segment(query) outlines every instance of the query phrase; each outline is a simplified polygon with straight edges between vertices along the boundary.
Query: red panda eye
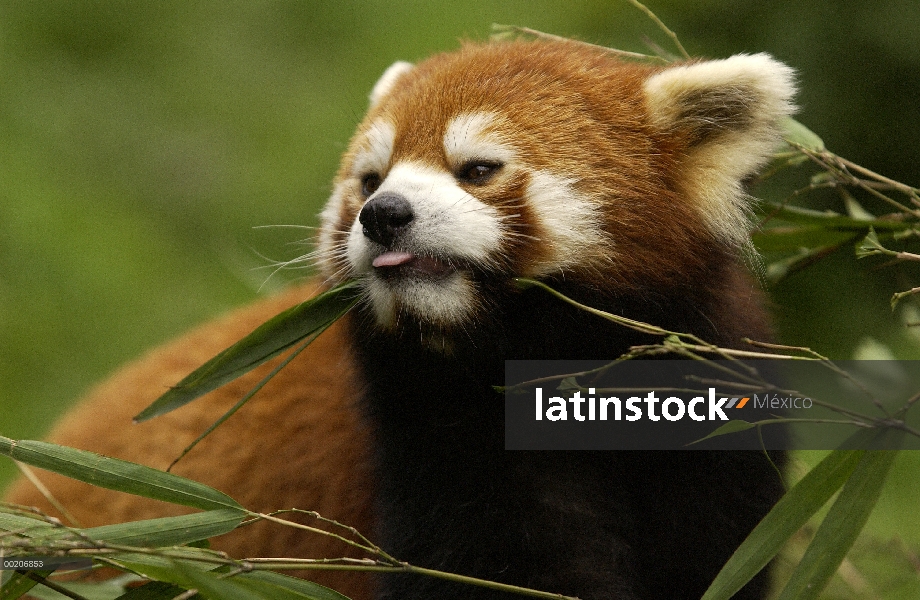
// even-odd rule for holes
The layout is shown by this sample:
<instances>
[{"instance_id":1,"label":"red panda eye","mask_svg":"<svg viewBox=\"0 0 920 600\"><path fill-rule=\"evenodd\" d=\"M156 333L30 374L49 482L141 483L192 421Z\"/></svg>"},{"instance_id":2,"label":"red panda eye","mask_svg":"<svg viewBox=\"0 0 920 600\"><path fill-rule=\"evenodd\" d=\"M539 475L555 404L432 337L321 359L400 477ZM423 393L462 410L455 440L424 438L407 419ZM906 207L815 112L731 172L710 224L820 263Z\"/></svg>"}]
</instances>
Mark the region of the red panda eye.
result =
<instances>
[{"instance_id":1,"label":"red panda eye","mask_svg":"<svg viewBox=\"0 0 920 600\"><path fill-rule=\"evenodd\" d=\"M484 184L503 166L499 163L482 161L468 163L462 166L458 171L456 177L462 181L475 184Z\"/></svg>"},{"instance_id":2,"label":"red panda eye","mask_svg":"<svg viewBox=\"0 0 920 600\"><path fill-rule=\"evenodd\" d=\"M361 181L362 185L362 194L366 197L370 196L381 186L382 181L379 175L374 172L363 177Z\"/></svg>"}]
</instances>

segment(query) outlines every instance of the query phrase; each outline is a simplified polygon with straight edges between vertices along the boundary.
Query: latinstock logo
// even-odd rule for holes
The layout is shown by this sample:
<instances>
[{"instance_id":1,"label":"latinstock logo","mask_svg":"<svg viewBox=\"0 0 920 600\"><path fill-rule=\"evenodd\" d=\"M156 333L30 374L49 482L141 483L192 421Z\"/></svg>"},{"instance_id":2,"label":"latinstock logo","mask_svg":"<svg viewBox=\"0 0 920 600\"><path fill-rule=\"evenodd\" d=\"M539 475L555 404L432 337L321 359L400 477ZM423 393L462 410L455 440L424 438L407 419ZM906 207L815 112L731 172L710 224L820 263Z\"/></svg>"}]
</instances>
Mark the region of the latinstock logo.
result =
<instances>
[{"instance_id":1,"label":"latinstock logo","mask_svg":"<svg viewBox=\"0 0 920 600\"><path fill-rule=\"evenodd\" d=\"M726 421L731 420L724 410L745 408L751 397L718 397L714 387L709 387L707 396L696 396L687 401L677 396L669 396L661 400L662 394L650 391L644 396L631 396L623 400L616 396L596 397L596 389L592 387L587 390L588 397L582 397L582 390L576 390L568 399L558 396L549 397L544 403L544 389L538 386L535 390L535 421L544 420L555 422L569 420L569 414L576 421L605 421L609 420L635 422L644 418L657 422L663 418L672 422L687 418L697 421ZM768 394L762 401L763 406L768 403ZM587 415L583 412L587 404Z\"/></svg>"}]
</instances>

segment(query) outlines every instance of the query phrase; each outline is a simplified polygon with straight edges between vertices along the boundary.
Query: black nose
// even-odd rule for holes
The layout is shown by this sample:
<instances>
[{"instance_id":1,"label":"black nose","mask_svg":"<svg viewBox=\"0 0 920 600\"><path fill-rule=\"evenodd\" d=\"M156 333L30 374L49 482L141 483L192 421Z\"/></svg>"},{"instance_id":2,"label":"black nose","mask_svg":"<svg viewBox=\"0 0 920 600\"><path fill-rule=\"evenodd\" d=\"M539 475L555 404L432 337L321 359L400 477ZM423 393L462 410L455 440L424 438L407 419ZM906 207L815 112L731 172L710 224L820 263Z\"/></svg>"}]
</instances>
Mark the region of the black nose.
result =
<instances>
[{"instance_id":1,"label":"black nose","mask_svg":"<svg viewBox=\"0 0 920 600\"><path fill-rule=\"evenodd\" d=\"M395 239L411 222L415 218L412 209L408 201L400 195L394 194L381 194L371 199L363 206L358 218L363 227L363 234L372 240L386 247L390 247Z\"/></svg>"}]
</instances>

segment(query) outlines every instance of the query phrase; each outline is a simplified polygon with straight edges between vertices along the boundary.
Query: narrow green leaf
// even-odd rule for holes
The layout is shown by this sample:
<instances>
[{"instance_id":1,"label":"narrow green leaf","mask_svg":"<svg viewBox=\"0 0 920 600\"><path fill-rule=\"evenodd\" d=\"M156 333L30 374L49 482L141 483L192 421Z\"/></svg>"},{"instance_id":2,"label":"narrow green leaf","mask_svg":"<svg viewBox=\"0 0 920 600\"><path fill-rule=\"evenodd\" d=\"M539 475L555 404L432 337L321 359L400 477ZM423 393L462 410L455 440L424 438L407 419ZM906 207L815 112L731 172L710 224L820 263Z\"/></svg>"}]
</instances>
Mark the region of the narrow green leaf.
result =
<instances>
[{"instance_id":1,"label":"narrow green leaf","mask_svg":"<svg viewBox=\"0 0 920 600\"><path fill-rule=\"evenodd\" d=\"M785 140L794 143L807 149L813 152L820 152L826 149L823 140L816 134L799 122L791 117L784 117L780 122L780 126Z\"/></svg>"},{"instance_id":2,"label":"narrow green leaf","mask_svg":"<svg viewBox=\"0 0 920 600\"><path fill-rule=\"evenodd\" d=\"M822 225L827 224L834 225L841 224L840 219L849 219L846 216L831 210L826 210L822 211L785 204L779 204L765 201L761 203L764 213L769 216L771 220L778 219L790 223L801 225Z\"/></svg>"},{"instance_id":3,"label":"narrow green leaf","mask_svg":"<svg viewBox=\"0 0 920 600\"><path fill-rule=\"evenodd\" d=\"M518 277L513 279L513 281L517 289L521 290L521 291L529 289L537 285L537 282L531 279L527 278Z\"/></svg>"},{"instance_id":4,"label":"narrow green leaf","mask_svg":"<svg viewBox=\"0 0 920 600\"><path fill-rule=\"evenodd\" d=\"M220 574L210 571L203 571L179 561L166 560L163 565L157 565L146 562L120 561L118 562L133 571L155 580L174 584L184 589L197 589L200 595L211 600L271 600L272 596L258 593L251 590L247 587L239 584L234 578L225 578Z\"/></svg>"},{"instance_id":5,"label":"narrow green leaf","mask_svg":"<svg viewBox=\"0 0 920 600\"><path fill-rule=\"evenodd\" d=\"M817 225L767 228L752 235L752 239L759 252L774 252L793 251L802 248L819 248L839 245L864 233L866 228L856 232L847 230Z\"/></svg>"},{"instance_id":6,"label":"narrow green leaf","mask_svg":"<svg viewBox=\"0 0 920 600\"><path fill-rule=\"evenodd\" d=\"M175 475L126 461L110 458L94 453L40 441L16 441L0 436L0 453L27 464L54 472L97 486L172 503L208 510L227 508L242 510L242 506L225 494L203 484Z\"/></svg>"},{"instance_id":7,"label":"narrow green leaf","mask_svg":"<svg viewBox=\"0 0 920 600\"><path fill-rule=\"evenodd\" d=\"M689 443L688 446L701 442L708 439L724 435L745 431L757 426L757 424L738 419L739 420L731 420L725 423L704 437Z\"/></svg>"},{"instance_id":8,"label":"narrow green leaf","mask_svg":"<svg viewBox=\"0 0 920 600\"><path fill-rule=\"evenodd\" d=\"M811 249L802 249L797 253L772 262L767 266L766 275L766 279L772 284L777 283L791 274L807 267L835 251L840 247L838 246L827 246Z\"/></svg>"},{"instance_id":9,"label":"narrow green leaf","mask_svg":"<svg viewBox=\"0 0 920 600\"><path fill-rule=\"evenodd\" d=\"M870 226L880 231L895 231L912 229L914 225L909 221L885 220L878 219L868 220L858 219L829 210L823 211L776 203L762 202L764 214L769 215L771 222L775 219L802 226L815 226L833 228L855 232L866 232ZM760 231L754 235L761 235Z\"/></svg>"},{"instance_id":10,"label":"narrow green leaf","mask_svg":"<svg viewBox=\"0 0 920 600\"><path fill-rule=\"evenodd\" d=\"M843 198L844 204L847 210L847 214L852 218L861 221L871 221L875 220L875 216L865 209L851 193L842 187L839 190Z\"/></svg>"},{"instance_id":11,"label":"narrow green leaf","mask_svg":"<svg viewBox=\"0 0 920 600\"><path fill-rule=\"evenodd\" d=\"M0 506L0 531L12 532L16 532L26 537L32 537L57 527L53 524L43 520L22 515L6 512Z\"/></svg>"},{"instance_id":12,"label":"narrow green leaf","mask_svg":"<svg viewBox=\"0 0 920 600\"><path fill-rule=\"evenodd\" d=\"M824 185L832 184L837 180L834 174L828 171L822 171L817 173L810 178L810 184L815 187L820 187Z\"/></svg>"},{"instance_id":13,"label":"narrow green leaf","mask_svg":"<svg viewBox=\"0 0 920 600\"><path fill-rule=\"evenodd\" d=\"M244 573L228 578L223 571L206 571L194 568L179 561L171 561L172 563L168 568L147 564L129 563L125 565L137 572L158 580L172 583L187 589L197 589L201 595L212 600L321 600L321 596L308 595L280 585L277 580L248 577Z\"/></svg>"},{"instance_id":14,"label":"narrow green leaf","mask_svg":"<svg viewBox=\"0 0 920 600\"><path fill-rule=\"evenodd\" d=\"M25 537L44 541L68 538L78 535L102 542L121 545L154 547L182 545L225 534L235 529L248 515L245 511L237 509L218 509L199 513L130 522L84 529L75 529L55 526L48 522L23 516L0 512L0 531L15 532Z\"/></svg>"},{"instance_id":15,"label":"narrow green leaf","mask_svg":"<svg viewBox=\"0 0 920 600\"><path fill-rule=\"evenodd\" d=\"M232 407L225 412L194 440L187 446L182 451L172 462L166 470L169 471L205 438L240 409L274 377L281 370L285 367L316 338L314 336L299 346L294 350L283 360L273 368L269 374L264 377Z\"/></svg>"},{"instance_id":16,"label":"narrow green leaf","mask_svg":"<svg viewBox=\"0 0 920 600\"><path fill-rule=\"evenodd\" d=\"M118 545L151 547L176 546L225 534L235 529L246 517L246 511L234 509L220 509L194 514L160 518L98 527L80 530L82 534L94 540Z\"/></svg>"},{"instance_id":17,"label":"narrow green leaf","mask_svg":"<svg viewBox=\"0 0 920 600\"><path fill-rule=\"evenodd\" d=\"M254 571L242 574L238 577L259 581L300 594L304 598L310 598L316 600L348 600L347 597L331 589L313 582L269 571Z\"/></svg>"},{"instance_id":18,"label":"narrow green leaf","mask_svg":"<svg viewBox=\"0 0 920 600\"><path fill-rule=\"evenodd\" d=\"M28 577L27 573L16 572L0 589L0 600L16 600L31 590L37 585L36 581ZM50 575L53 571L36 571L37 574L43 577Z\"/></svg>"},{"instance_id":19,"label":"narrow green leaf","mask_svg":"<svg viewBox=\"0 0 920 600\"><path fill-rule=\"evenodd\" d=\"M310 336L322 331L349 311L358 302L357 283L348 281L285 311L265 323L234 345L226 349L190 374L135 417L135 421L143 421L176 409L242 375Z\"/></svg>"},{"instance_id":20,"label":"narrow green leaf","mask_svg":"<svg viewBox=\"0 0 920 600\"><path fill-rule=\"evenodd\" d=\"M878 451L866 451L823 521L778 600L815 600L835 573L864 526L878 499L897 452L888 450Z\"/></svg>"},{"instance_id":21,"label":"narrow green leaf","mask_svg":"<svg viewBox=\"0 0 920 600\"><path fill-rule=\"evenodd\" d=\"M165 549L160 553L140 553L128 551L106 555L106 561L123 570L141 573L134 568L140 565L146 565L152 568L161 569L171 569L176 562L181 562L191 569L207 571L213 570L216 566L213 560L226 560L226 557L219 552L195 548L187 546Z\"/></svg>"},{"instance_id":22,"label":"narrow green leaf","mask_svg":"<svg viewBox=\"0 0 920 600\"><path fill-rule=\"evenodd\" d=\"M276 600L349 600L335 591L315 583L268 571L255 571L227 576L228 566L212 570L213 565L175 557L169 558L151 555L130 554L112 558L125 568L159 581L172 583L186 589L196 588L206 598L266 598Z\"/></svg>"},{"instance_id":23,"label":"narrow green leaf","mask_svg":"<svg viewBox=\"0 0 920 600\"><path fill-rule=\"evenodd\" d=\"M865 452L861 450L837 450L830 454L791 489L787 492L751 533L723 567L701 600L728 600L762 569L780 550L787 540L799 530L831 497L850 477Z\"/></svg>"},{"instance_id":24,"label":"narrow green leaf","mask_svg":"<svg viewBox=\"0 0 920 600\"><path fill-rule=\"evenodd\" d=\"M70 581L64 582L56 581L54 582L81 598L88 600L117 600L124 591L124 586L118 582L105 582L87 583ZM64 597L56 591L44 586L39 586L29 591L29 597L38 600L60 600Z\"/></svg>"}]
</instances>

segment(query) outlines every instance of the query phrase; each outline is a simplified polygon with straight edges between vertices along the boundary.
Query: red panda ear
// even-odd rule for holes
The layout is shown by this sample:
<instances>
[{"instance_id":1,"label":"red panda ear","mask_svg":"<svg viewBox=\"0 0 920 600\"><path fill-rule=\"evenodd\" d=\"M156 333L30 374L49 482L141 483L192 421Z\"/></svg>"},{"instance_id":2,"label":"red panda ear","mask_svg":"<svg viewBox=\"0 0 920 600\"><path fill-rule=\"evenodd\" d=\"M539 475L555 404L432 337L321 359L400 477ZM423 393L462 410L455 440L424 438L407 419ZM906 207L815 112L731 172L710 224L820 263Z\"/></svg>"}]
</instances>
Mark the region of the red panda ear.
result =
<instances>
[{"instance_id":1,"label":"red panda ear","mask_svg":"<svg viewBox=\"0 0 920 600\"><path fill-rule=\"evenodd\" d=\"M735 56L728 59L685 64L660 71L645 81L644 91L652 125L663 133L684 140L685 145L679 178L684 196L698 207L713 233L720 239L732 244L745 244L748 226L747 196L742 192L741 181L753 173L766 162L779 140L779 120L795 111L792 100L795 90L793 70L765 54Z\"/></svg>"},{"instance_id":2,"label":"red panda ear","mask_svg":"<svg viewBox=\"0 0 920 600\"><path fill-rule=\"evenodd\" d=\"M410 63L403 61L397 61L387 68L378 80L369 95L370 104L370 108L376 106L393 88L397 80L404 74L412 70L415 67Z\"/></svg>"}]
</instances>

